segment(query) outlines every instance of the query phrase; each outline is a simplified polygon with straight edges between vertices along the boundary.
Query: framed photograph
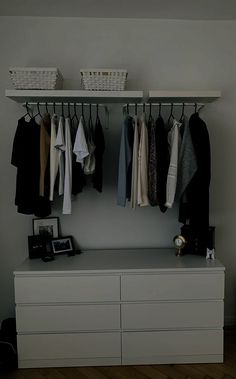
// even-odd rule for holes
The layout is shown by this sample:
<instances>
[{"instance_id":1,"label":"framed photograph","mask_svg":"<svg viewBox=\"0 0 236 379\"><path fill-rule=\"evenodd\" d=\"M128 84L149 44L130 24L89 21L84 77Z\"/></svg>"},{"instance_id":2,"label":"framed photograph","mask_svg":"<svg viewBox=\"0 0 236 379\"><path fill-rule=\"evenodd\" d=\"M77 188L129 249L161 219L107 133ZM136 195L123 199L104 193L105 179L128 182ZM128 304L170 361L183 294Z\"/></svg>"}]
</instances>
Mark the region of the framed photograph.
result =
<instances>
[{"instance_id":1,"label":"framed photograph","mask_svg":"<svg viewBox=\"0 0 236 379\"><path fill-rule=\"evenodd\" d=\"M59 234L59 228L58 217L53 218L49 217L51 218L34 219L32 220L33 222L33 234L36 235L41 235L46 236L50 238L58 238Z\"/></svg>"},{"instance_id":2,"label":"framed photograph","mask_svg":"<svg viewBox=\"0 0 236 379\"><path fill-rule=\"evenodd\" d=\"M47 236L41 235L37 235L33 236L28 236L28 242L29 258L31 259L38 258L42 258L49 255L52 255L51 246L51 239L48 239Z\"/></svg>"},{"instance_id":3,"label":"framed photograph","mask_svg":"<svg viewBox=\"0 0 236 379\"><path fill-rule=\"evenodd\" d=\"M62 254L66 253L73 256L74 252L73 240L72 236L67 236L69 237L64 237L51 240L52 252L55 254Z\"/></svg>"}]
</instances>

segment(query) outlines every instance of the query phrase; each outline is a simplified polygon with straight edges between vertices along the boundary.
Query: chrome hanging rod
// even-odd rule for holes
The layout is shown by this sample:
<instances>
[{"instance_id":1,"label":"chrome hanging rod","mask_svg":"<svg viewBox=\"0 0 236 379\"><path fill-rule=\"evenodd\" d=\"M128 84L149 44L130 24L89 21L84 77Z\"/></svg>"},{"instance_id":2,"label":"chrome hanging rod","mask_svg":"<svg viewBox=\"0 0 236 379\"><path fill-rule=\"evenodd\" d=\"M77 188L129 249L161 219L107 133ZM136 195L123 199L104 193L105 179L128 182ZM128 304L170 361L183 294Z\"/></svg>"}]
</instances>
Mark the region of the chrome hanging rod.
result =
<instances>
[{"instance_id":1,"label":"chrome hanging rod","mask_svg":"<svg viewBox=\"0 0 236 379\"><path fill-rule=\"evenodd\" d=\"M123 105L123 107L130 106L132 106L137 107L135 106L143 107L145 105L147 108L151 106L180 106L182 107L184 103L184 106L190 106L194 107L196 105L202 107L206 106L205 105L205 103L200 103L196 102L190 103L185 102L177 103L172 102L166 103L161 102L157 103L153 103L149 102L150 103L128 103Z\"/></svg>"},{"instance_id":2,"label":"chrome hanging rod","mask_svg":"<svg viewBox=\"0 0 236 379\"><path fill-rule=\"evenodd\" d=\"M104 104L94 103L85 103L79 102L81 103L75 102L48 102L44 101L46 102L25 102L24 101L23 106L26 106L26 103L28 106L33 105L39 105L46 106L44 105L51 106L61 106L62 104L66 106L71 105L82 106L93 106L106 107L108 106Z\"/></svg>"}]
</instances>

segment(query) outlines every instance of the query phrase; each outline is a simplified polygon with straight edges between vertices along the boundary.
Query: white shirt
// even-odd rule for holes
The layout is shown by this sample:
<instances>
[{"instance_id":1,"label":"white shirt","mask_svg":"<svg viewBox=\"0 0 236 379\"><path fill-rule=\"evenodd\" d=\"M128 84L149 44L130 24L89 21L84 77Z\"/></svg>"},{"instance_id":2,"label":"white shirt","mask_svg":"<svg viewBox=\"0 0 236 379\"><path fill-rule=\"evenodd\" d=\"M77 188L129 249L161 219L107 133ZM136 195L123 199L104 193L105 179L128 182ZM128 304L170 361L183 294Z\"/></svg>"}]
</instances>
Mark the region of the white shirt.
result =
<instances>
[{"instance_id":1,"label":"white shirt","mask_svg":"<svg viewBox=\"0 0 236 379\"><path fill-rule=\"evenodd\" d=\"M165 206L169 208L173 206L175 196L177 180L178 162L178 154L180 137L179 128L181 125L181 123L174 119L173 121L173 125L170 130L168 134L168 139L170 151L170 161L167 178L166 189L166 201Z\"/></svg>"},{"instance_id":2,"label":"white shirt","mask_svg":"<svg viewBox=\"0 0 236 379\"><path fill-rule=\"evenodd\" d=\"M55 146L56 142L57 124L57 116L54 114L51 119L51 129L50 148L50 194L49 198L51 202L53 200L54 190L55 181L57 174L59 166L59 151Z\"/></svg>"},{"instance_id":3,"label":"white shirt","mask_svg":"<svg viewBox=\"0 0 236 379\"><path fill-rule=\"evenodd\" d=\"M58 156L59 164L59 195L62 195L64 191L64 175L65 167L64 169L65 164L64 160L65 160L64 154L65 150L64 130L64 117L61 116L59 120L58 130L55 144L55 148L57 148L59 152Z\"/></svg>"},{"instance_id":4,"label":"white shirt","mask_svg":"<svg viewBox=\"0 0 236 379\"><path fill-rule=\"evenodd\" d=\"M62 213L65 214L71 214L71 204L72 182L72 145L71 140L70 123L70 119L66 117L65 122L65 170L64 189L63 208Z\"/></svg>"},{"instance_id":5,"label":"white shirt","mask_svg":"<svg viewBox=\"0 0 236 379\"><path fill-rule=\"evenodd\" d=\"M76 161L80 163L81 163L82 169L84 166L84 158L88 156L89 154L88 148L84 132L83 118L81 115L79 122L78 128L76 134L76 136L74 144L73 151L76 156Z\"/></svg>"}]
</instances>

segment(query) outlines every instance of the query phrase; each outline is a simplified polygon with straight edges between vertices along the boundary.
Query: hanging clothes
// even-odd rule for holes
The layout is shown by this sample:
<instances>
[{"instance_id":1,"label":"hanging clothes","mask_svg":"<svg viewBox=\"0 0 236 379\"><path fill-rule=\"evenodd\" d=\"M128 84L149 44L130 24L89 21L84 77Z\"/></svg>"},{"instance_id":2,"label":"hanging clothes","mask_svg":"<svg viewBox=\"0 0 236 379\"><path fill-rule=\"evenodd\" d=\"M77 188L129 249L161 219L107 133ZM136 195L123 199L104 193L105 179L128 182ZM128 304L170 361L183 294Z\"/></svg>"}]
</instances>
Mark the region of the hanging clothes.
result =
<instances>
[{"instance_id":1,"label":"hanging clothes","mask_svg":"<svg viewBox=\"0 0 236 379\"><path fill-rule=\"evenodd\" d=\"M55 114L54 114L51 119L51 126L50 147L50 194L49 198L51 202L52 200L53 202L55 181L57 176L59 165L59 151L56 147L55 148L58 125L57 115Z\"/></svg>"},{"instance_id":2,"label":"hanging clothes","mask_svg":"<svg viewBox=\"0 0 236 379\"><path fill-rule=\"evenodd\" d=\"M84 130L84 120L83 116L81 116L79 122L79 123L76 134L75 141L73 147L73 151L76 156L76 162L77 162L81 163L82 169L84 166L84 160L89 154L87 143Z\"/></svg>"},{"instance_id":3,"label":"hanging clothes","mask_svg":"<svg viewBox=\"0 0 236 379\"><path fill-rule=\"evenodd\" d=\"M71 141L70 124L70 118L67 117L65 120L65 167L64 188L63 206L62 213L65 214L71 214L71 205L72 183L72 145Z\"/></svg>"},{"instance_id":4,"label":"hanging clothes","mask_svg":"<svg viewBox=\"0 0 236 379\"><path fill-rule=\"evenodd\" d=\"M99 117L97 117L94 133L94 140L95 148L94 155L96 164L95 167L95 171L92 177L93 186L98 192L102 192L103 182L103 156L105 149L105 142L104 137L103 130Z\"/></svg>"},{"instance_id":5,"label":"hanging clothes","mask_svg":"<svg viewBox=\"0 0 236 379\"><path fill-rule=\"evenodd\" d=\"M151 206L155 206L158 205L158 191L157 186L158 188L157 177L157 154L156 133L156 129L154 121L152 117L150 117L148 121L148 144L149 148L148 153L148 196L149 202Z\"/></svg>"},{"instance_id":6,"label":"hanging clothes","mask_svg":"<svg viewBox=\"0 0 236 379\"><path fill-rule=\"evenodd\" d=\"M14 137L11 161L11 164L17 168L16 185L15 203L18 213L27 214L33 214L37 217L48 217L51 213L50 202L45 198L40 198L39 193L40 162L40 126L36 123L35 118L31 118L28 123L23 116L18 122L16 132Z\"/></svg>"},{"instance_id":7,"label":"hanging clothes","mask_svg":"<svg viewBox=\"0 0 236 379\"><path fill-rule=\"evenodd\" d=\"M189 128L194 149L196 154L197 164L197 170L191 181L187 187L185 193L186 196L181 198L179 213L179 221L184 224L189 222L193 238L197 238L199 246L199 250L204 250L207 246L209 223L209 190L211 174L211 158L209 134L205 122L200 118L198 113L194 113L190 118L189 123Z\"/></svg>"},{"instance_id":8,"label":"hanging clothes","mask_svg":"<svg viewBox=\"0 0 236 379\"><path fill-rule=\"evenodd\" d=\"M59 164L59 185L58 192L61 196L64 192L64 188L65 168L65 155L64 157L65 147L64 128L64 123L65 121L63 116L60 116L59 121L58 129L56 138L55 147L59 152L58 156Z\"/></svg>"},{"instance_id":9,"label":"hanging clothes","mask_svg":"<svg viewBox=\"0 0 236 379\"><path fill-rule=\"evenodd\" d=\"M92 122L90 118L89 125L87 132L87 140L88 152L89 154L85 157L84 162L84 171L85 175L90 175L94 174L95 170L96 163L94 154L96 146L95 146L93 138L94 138L93 135Z\"/></svg>"},{"instance_id":10,"label":"hanging clothes","mask_svg":"<svg viewBox=\"0 0 236 379\"><path fill-rule=\"evenodd\" d=\"M180 141L180 136L179 129L181 125L181 123L174 119L173 124L171 128L168 133L168 140L170 152L170 161L168 171L166 187L166 201L165 206L170 209L173 205L175 197L177 179L178 169L178 153Z\"/></svg>"},{"instance_id":11,"label":"hanging clothes","mask_svg":"<svg viewBox=\"0 0 236 379\"><path fill-rule=\"evenodd\" d=\"M184 117L180 129L181 141L181 145L179 150L178 163L178 171L175 198L176 201L179 201L183 195L188 185L191 181L197 170L197 160L195 150L193 145L188 121L185 115Z\"/></svg>"},{"instance_id":12,"label":"hanging clothes","mask_svg":"<svg viewBox=\"0 0 236 379\"><path fill-rule=\"evenodd\" d=\"M77 137L78 141L76 144L75 142L77 133L80 126L80 122L79 120L79 124L73 121L71 121L71 142L73 147L72 160L72 193L75 197L78 193L81 193L86 183L85 177L82 166L82 163L77 161L77 156L74 151L76 151L80 152L81 150L79 147L77 150L78 142L79 142L80 138ZM80 131L79 134L80 136Z\"/></svg>"},{"instance_id":13,"label":"hanging clothes","mask_svg":"<svg viewBox=\"0 0 236 379\"><path fill-rule=\"evenodd\" d=\"M127 199L130 199L131 195L131 189L132 167L132 154L134 134L133 119L131 116L127 116L124 121L121 137L119 158L118 179L117 205L125 207Z\"/></svg>"},{"instance_id":14,"label":"hanging clothes","mask_svg":"<svg viewBox=\"0 0 236 379\"><path fill-rule=\"evenodd\" d=\"M147 206L149 205L148 194L148 131L146 126L145 115L146 114L143 114L140 120L140 135L138 163L138 194L137 192L138 205L143 206Z\"/></svg>"},{"instance_id":15,"label":"hanging clothes","mask_svg":"<svg viewBox=\"0 0 236 379\"><path fill-rule=\"evenodd\" d=\"M51 124L51 118L49 113L45 113L41 120L40 125L40 177L39 192L40 196L44 197L45 196L49 198L50 186L50 161L49 157L50 149L50 138L51 130L50 132Z\"/></svg>"},{"instance_id":16,"label":"hanging clothes","mask_svg":"<svg viewBox=\"0 0 236 379\"><path fill-rule=\"evenodd\" d=\"M170 159L169 154L169 149L166 129L165 124L163 119L160 115L156 121L156 150L157 158L156 162L157 164L156 168L157 174L157 196L159 207L162 212L164 212L168 209L165 205L166 201L166 187L168 171Z\"/></svg>"},{"instance_id":17,"label":"hanging clothes","mask_svg":"<svg viewBox=\"0 0 236 379\"><path fill-rule=\"evenodd\" d=\"M139 121L137 116L135 116L134 119L134 136L133 147L132 162L132 166L131 187L131 208L135 209L138 200L137 199L138 176L138 162L139 142L140 134L139 125Z\"/></svg>"}]
</instances>

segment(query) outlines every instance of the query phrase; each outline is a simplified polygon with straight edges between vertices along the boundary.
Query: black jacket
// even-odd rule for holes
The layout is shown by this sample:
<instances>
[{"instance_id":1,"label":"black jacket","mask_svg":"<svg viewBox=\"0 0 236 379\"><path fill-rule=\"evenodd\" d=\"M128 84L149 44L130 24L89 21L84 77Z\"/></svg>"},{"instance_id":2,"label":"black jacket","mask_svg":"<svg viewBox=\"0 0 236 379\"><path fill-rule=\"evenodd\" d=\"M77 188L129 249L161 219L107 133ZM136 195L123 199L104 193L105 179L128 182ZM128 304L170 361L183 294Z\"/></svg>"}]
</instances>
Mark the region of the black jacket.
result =
<instances>
[{"instance_id":1,"label":"black jacket","mask_svg":"<svg viewBox=\"0 0 236 379\"><path fill-rule=\"evenodd\" d=\"M189 184L184 195L181 197L179 212L179 221L184 224L189 223L193 236L199 240L201 245L205 247L207 246L207 242L209 226L209 189L211 173L210 143L208 131L205 122L200 118L198 113L194 113L190 118L189 123L189 127L196 155L198 168L193 178Z\"/></svg>"}]
</instances>

